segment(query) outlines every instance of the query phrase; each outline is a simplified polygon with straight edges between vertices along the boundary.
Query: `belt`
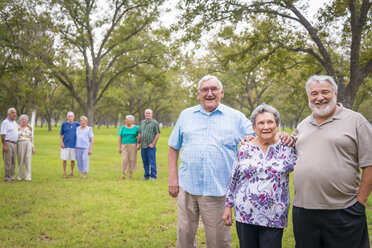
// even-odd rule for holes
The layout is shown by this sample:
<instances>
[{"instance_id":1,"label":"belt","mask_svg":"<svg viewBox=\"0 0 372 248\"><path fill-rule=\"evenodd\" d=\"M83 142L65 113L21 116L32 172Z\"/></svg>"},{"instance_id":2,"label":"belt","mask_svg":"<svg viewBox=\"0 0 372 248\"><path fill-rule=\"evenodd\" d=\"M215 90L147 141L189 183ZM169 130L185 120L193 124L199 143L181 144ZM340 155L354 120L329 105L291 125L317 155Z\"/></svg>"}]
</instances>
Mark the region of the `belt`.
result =
<instances>
[{"instance_id":1,"label":"belt","mask_svg":"<svg viewBox=\"0 0 372 248\"><path fill-rule=\"evenodd\" d=\"M6 142L11 142L9 143L17 144L17 141L14 141L6 140Z\"/></svg>"}]
</instances>

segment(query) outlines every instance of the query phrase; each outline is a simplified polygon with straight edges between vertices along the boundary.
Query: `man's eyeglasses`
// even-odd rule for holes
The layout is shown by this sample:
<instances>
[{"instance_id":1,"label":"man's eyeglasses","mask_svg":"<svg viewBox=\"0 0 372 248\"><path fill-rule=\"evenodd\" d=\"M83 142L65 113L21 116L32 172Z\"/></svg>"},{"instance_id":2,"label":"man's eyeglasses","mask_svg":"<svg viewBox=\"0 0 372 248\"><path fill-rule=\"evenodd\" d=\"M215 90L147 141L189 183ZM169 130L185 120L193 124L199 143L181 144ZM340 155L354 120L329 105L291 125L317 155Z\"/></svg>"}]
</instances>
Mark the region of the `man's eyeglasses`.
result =
<instances>
[{"instance_id":1,"label":"man's eyeglasses","mask_svg":"<svg viewBox=\"0 0 372 248\"><path fill-rule=\"evenodd\" d=\"M217 87L214 87L210 88L201 88L199 91L204 94L206 94L210 91L214 94L220 91L221 90Z\"/></svg>"}]
</instances>

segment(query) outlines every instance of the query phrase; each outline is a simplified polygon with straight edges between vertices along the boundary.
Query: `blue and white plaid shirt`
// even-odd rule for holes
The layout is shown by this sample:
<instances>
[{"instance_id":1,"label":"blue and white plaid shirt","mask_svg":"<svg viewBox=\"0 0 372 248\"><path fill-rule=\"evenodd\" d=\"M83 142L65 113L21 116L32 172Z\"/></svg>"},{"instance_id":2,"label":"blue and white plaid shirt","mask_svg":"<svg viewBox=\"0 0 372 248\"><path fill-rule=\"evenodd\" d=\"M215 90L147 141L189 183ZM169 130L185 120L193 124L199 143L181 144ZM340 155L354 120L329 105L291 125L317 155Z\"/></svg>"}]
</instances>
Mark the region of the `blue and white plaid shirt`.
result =
<instances>
[{"instance_id":1,"label":"blue and white plaid shirt","mask_svg":"<svg viewBox=\"0 0 372 248\"><path fill-rule=\"evenodd\" d=\"M239 141L245 136L254 134L252 128L251 122L246 118L244 114L221 103L213 112L208 113L199 105L186 109L182 112L168 141L168 145L175 149L180 150L182 148L180 155L181 162L179 168L179 186L192 195L217 196L225 196L228 183L231 173L233 161L236 154Z\"/></svg>"}]
</instances>

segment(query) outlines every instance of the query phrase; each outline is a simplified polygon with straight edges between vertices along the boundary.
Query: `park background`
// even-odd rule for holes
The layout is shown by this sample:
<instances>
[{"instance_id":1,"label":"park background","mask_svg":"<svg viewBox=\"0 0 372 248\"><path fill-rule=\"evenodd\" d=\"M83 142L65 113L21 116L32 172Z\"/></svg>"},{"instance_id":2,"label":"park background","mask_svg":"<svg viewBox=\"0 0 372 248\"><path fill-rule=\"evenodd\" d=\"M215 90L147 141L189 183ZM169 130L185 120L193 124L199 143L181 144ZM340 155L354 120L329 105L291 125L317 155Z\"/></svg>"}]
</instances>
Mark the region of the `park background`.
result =
<instances>
[{"instance_id":1,"label":"park background","mask_svg":"<svg viewBox=\"0 0 372 248\"><path fill-rule=\"evenodd\" d=\"M108 128L104 127L94 130L95 138L93 153L90 159L90 170L86 179L80 179L75 167L75 177L63 179L62 163L59 158L60 150L59 134L57 128L50 133L46 127L42 128L38 126L35 130L35 143L36 153L32 158L32 182L23 181L12 183L0 182L0 247L146 247L153 248L176 247L176 237L177 215L176 199L171 198L168 194L168 174L167 155L168 149L167 140L173 128L161 128L161 133L157 146L157 159L158 177L156 181L142 181L143 169L139 152L137 168L132 180L121 180L121 156L118 152L118 144L117 129L113 127ZM288 226L284 231L283 248L293 248L295 243L293 235L290 210ZM372 242L372 196L369 196L367 211L370 240ZM206 247L203 225L200 219L197 235L198 247ZM238 247L238 240L234 224L232 230L232 241L233 247ZM290 181L291 203L293 199L293 183L291 174ZM3 168L0 172L0 179L4 176Z\"/></svg>"},{"instance_id":2,"label":"park background","mask_svg":"<svg viewBox=\"0 0 372 248\"><path fill-rule=\"evenodd\" d=\"M344 106L359 112L372 122L372 4L369 0L327 1L292 0L265 1L243 0L191 0L185 1L153 0L0 0L0 120L4 119L8 108L15 107L18 115L36 113L35 138L37 153L33 158L33 179L31 183L0 184L0 247L42 246L65 247L103 247L107 246L148 247L173 247L175 243L176 213L175 200L167 196L167 136L182 110L197 103L196 86L202 75L213 74L223 82L225 93L223 103L239 110L249 117L254 108L263 102L276 107L281 114L281 128L293 130L310 112L304 87L307 79L313 74L325 74L333 76L338 86L338 99ZM127 114L134 115L138 125L146 108L151 108L155 117L164 128L159 143L158 161L160 177L154 184L147 184L137 180L142 176L140 165L133 181L119 181L120 156L117 152L117 129ZM58 133L61 122L65 120L68 111L74 111L76 118L86 115L97 136L89 177L85 182L78 179L62 180ZM285 230L284 247L293 247L293 235L290 227ZM371 230L371 201L368 201L369 229ZM198 231L199 244L203 244L203 235ZM234 246L237 241L234 231Z\"/></svg>"}]
</instances>

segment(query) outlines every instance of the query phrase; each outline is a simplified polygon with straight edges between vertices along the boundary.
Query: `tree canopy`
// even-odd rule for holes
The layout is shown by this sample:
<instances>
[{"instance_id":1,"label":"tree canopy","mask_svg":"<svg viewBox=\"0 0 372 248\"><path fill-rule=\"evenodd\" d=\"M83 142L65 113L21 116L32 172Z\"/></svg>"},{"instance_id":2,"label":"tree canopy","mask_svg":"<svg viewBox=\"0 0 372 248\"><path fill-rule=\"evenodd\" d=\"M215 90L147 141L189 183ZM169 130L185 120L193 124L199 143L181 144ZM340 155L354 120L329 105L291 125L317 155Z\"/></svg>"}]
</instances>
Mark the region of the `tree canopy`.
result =
<instances>
[{"instance_id":1,"label":"tree canopy","mask_svg":"<svg viewBox=\"0 0 372 248\"><path fill-rule=\"evenodd\" d=\"M134 115L137 121L143 118L143 111L147 108L153 109L155 118L166 124L174 124L181 110L198 103L196 99L196 83L205 74L213 74L219 77L225 88L224 102L248 115L261 103L271 104L281 112L284 125L295 127L309 112L304 84L309 76L316 74L326 74L334 77L339 87L337 100L348 107L361 112L371 121L372 82L371 73L372 69L371 2L367 0L328 1L312 16L308 15L312 2L303 0L256 1L252 0L216 1L212 0L198 1L194 0L178 1L178 9L171 28L165 27L160 20L166 13L169 2L165 0L130 0L126 1L108 0L5 0L0 3L0 104L3 110L14 106L19 113L30 114L32 109L37 109L39 120L46 121L50 130L53 122L63 121L68 110L74 111L78 115L87 115L90 125L117 125L128 114Z\"/></svg>"}]
</instances>

